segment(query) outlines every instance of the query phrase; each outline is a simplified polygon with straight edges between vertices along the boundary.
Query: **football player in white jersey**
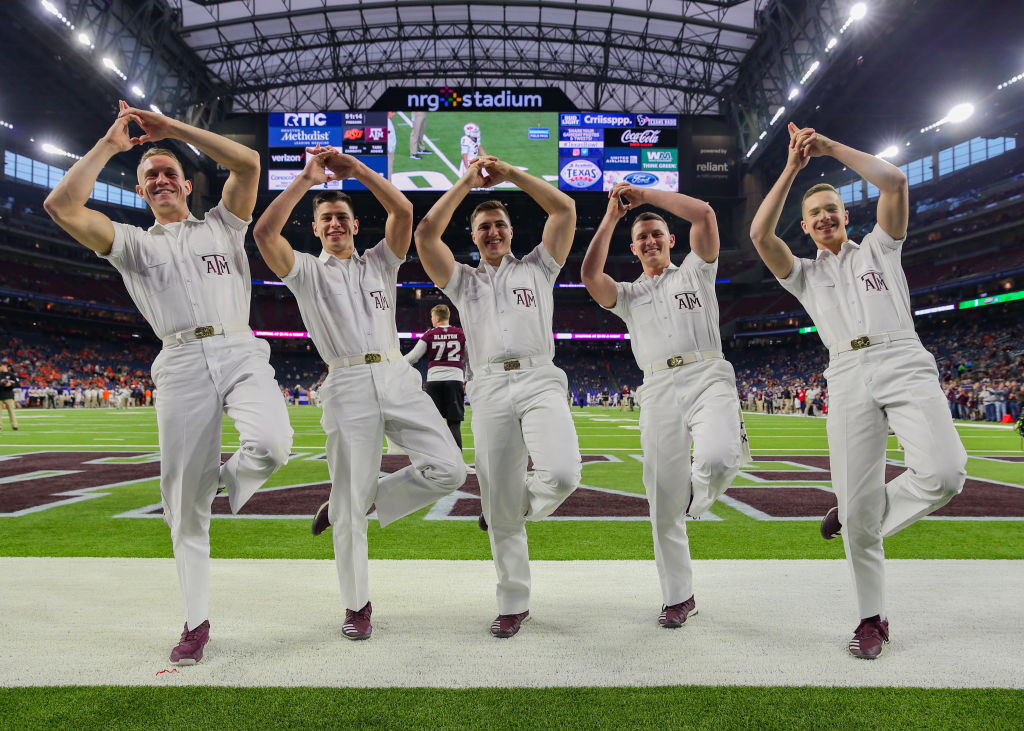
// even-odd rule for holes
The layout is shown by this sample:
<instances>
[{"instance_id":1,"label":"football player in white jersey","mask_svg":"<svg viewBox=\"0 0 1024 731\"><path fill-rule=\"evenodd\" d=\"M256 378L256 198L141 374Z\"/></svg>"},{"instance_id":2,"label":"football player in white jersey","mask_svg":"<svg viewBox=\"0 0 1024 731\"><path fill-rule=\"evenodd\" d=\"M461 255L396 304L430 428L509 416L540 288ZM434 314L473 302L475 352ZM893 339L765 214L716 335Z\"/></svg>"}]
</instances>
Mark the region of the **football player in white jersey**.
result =
<instances>
[{"instance_id":1,"label":"football player in white jersey","mask_svg":"<svg viewBox=\"0 0 1024 731\"><path fill-rule=\"evenodd\" d=\"M460 144L461 159L460 163L459 176L464 176L468 169L471 162L475 159L486 155L482 147L481 138L481 132L479 126L473 122L469 122L464 127L464 134L461 139Z\"/></svg>"}]
</instances>

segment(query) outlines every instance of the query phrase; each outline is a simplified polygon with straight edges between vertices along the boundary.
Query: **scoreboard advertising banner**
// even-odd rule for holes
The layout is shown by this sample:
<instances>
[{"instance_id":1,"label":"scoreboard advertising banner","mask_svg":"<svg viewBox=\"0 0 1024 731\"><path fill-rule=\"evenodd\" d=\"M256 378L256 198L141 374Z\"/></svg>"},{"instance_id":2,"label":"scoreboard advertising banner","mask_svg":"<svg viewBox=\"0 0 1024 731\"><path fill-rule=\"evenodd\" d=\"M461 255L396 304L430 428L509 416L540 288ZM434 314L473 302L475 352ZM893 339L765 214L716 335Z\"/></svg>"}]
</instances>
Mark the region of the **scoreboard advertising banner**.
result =
<instances>
[{"instance_id":1,"label":"scoreboard advertising banner","mask_svg":"<svg viewBox=\"0 0 1024 731\"><path fill-rule=\"evenodd\" d=\"M314 147L318 144L333 146L355 157L380 174L387 176L387 147L388 115L384 112L288 112L268 114L268 189L283 191L304 167L306 162L305 147ZM354 179L329 182L314 189L366 190L365 186Z\"/></svg>"},{"instance_id":2,"label":"scoreboard advertising banner","mask_svg":"<svg viewBox=\"0 0 1024 731\"><path fill-rule=\"evenodd\" d=\"M734 170L723 176L722 151L734 159L733 141L708 137L701 139L701 156L692 151L688 119L668 114L550 111L553 100L540 96L537 104L529 94L495 96L507 108L498 110L476 103L478 90L452 90L445 87L442 108L403 88L401 99L394 92L388 102L405 105L393 111L382 110L380 102L370 111L283 112L266 114L268 189L283 190L302 171L307 159L305 147L331 145L355 157L405 191L446 191L460 178L469 159L479 154L494 155L567 192L607 191L620 182L672 192L680 191L681 152L687 167L686 186L696 182L721 186L728 179L736 180ZM366 190L357 180L330 181L325 187L348 190ZM702 174L695 181L688 170L695 156ZM687 149L679 149L684 136ZM509 182L497 187L514 188Z\"/></svg>"},{"instance_id":3,"label":"scoreboard advertising banner","mask_svg":"<svg viewBox=\"0 0 1024 731\"><path fill-rule=\"evenodd\" d=\"M619 182L666 191L679 192L678 138L678 116L672 115L626 114L593 112L559 114L559 141L558 186L563 191L606 191Z\"/></svg>"}]
</instances>

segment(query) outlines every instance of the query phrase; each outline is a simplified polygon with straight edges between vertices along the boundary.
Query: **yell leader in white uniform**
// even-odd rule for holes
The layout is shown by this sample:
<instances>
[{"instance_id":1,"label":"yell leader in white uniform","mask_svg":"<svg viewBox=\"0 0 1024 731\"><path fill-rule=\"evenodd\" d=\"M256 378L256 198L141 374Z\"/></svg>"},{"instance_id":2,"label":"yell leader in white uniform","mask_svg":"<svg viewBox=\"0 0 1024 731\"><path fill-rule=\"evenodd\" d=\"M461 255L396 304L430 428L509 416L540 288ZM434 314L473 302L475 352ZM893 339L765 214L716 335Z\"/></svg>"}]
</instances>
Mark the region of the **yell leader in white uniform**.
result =
<instances>
[{"instance_id":1,"label":"yell leader in white uniform","mask_svg":"<svg viewBox=\"0 0 1024 731\"><path fill-rule=\"evenodd\" d=\"M552 513L580 485L581 463L578 441L567 402L567 377L553 362L553 284L572 246L576 218L574 201L551 185L491 156L473 160L466 174L440 198L417 227L415 237L418 254L429 277L456 304L466 336L472 380L468 384L477 475L481 486L482 525L487 525L498 578L497 595L499 615L491 624L492 635L511 638L529 616L530 576L525 520L540 520ZM541 243L521 260L511 254L512 227L506 207L496 200L479 204L470 217L471 235L482 257L478 268L455 262L451 251L441 238L456 209L471 189L495 185L506 180L521 188L548 213ZM527 478L526 470L529 456L534 460L534 473Z\"/></svg>"},{"instance_id":2,"label":"yell leader in white uniform","mask_svg":"<svg viewBox=\"0 0 1024 731\"><path fill-rule=\"evenodd\" d=\"M332 524L336 565L346 617L341 633L351 640L369 639L372 630L368 575L367 513L372 504L382 527L433 502L462 485L467 475L461 452L430 399L422 390L419 373L401 356L395 318L396 275L411 243L413 205L389 182L355 158L328 148L309 148L305 169L268 207L255 226L254 236L267 263L295 295L304 324L330 371L319 392L323 408L322 425L327 436L326 452L332 483L330 498L314 517L313 532L318 534ZM318 256L295 251L281 233L297 204L312 186L351 177L363 183L386 209L385 239L360 255L353 246L358 226L349 196L337 191L321 191L313 198L313 230L324 248ZM384 434L410 456L412 464L379 479Z\"/></svg>"},{"instance_id":3,"label":"yell leader in white uniform","mask_svg":"<svg viewBox=\"0 0 1024 731\"><path fill-rule=\"evenodd\" d=\"M169 524L186 614L186 627L170 661L188 665L200 661L209 636L209 530L212 502L219 487L227 489L232 513L238 511L266 479L288 459L293 432L270 364L268 343L255 338L248 326L251 278L243 240L257 196L260 167L258 153L226 138L146 110L131 108L122 100L119 115L104 137L68 171L44 202L47 212L68 234L116 266L136 306L164 344L150 371L160 395L156 407L161 458L160 482L164 521ZM193 145L230 171L219 203L201 220L191 215L186 198L192 188L173 152L159 148L148 149L138 166L138 193L149 205L157 221L148 230L115 222L85 205L103 167L114 156L144 142L154 142L171 137ZM222 413L230 415L240 436L240 448L220 466ZM141 137L130 137L129 124L136 123L145 131Z\"/></svg>"},{"instance_id":4,"label":"yell leader in white uniform","mask_svg":"<svg viewBox=\"0 0 1024 731\"><path fill-rule=\"evenodd\" d=\"M691 559L685 522L686 515L697 518L723 494L739 470L746 444L733 367L723 358L715 286L720 244L716 216L709 205L686 195L640 188L622 182L611 189L606 213L589 247L582 266L582 280L594 300L626 321L636 362L644 372L644 383L636 393L639 399L641 440L644 453L643 479L650 505L655 554L664 603L658 622L665 628L680 628L689 615L696 614ZM675 239L661 215L643 212L632 222L630 250L640 259L644 272L635 282L617 282L604 272L610 242L616 225L628 209L649 203L690 221L690 250L680 266L673 265L670 256Z\"/></svg>"},{"instance_id":5,"label":"yell leader in white uniform","mask_svg":"<svg viewBox=\"0 0 1024 731\"><path fill-rule=\"evenodd\" d=\"M809 128L801 129L789 124L790 144L786 167L758 209L751 226L751 238L768 268L804 306L829 352L827 429L833 485L839 504L824 517L820 530L827 540L841 534L854 583L861 620L847 649L858 658L877 658L890 636L885 604L883 539L944 505L963 488L967 455L954 427L932 355L922 345L914 329L908 288L900 257L909 219L908 185L904 173L886 161L834 141ZM796 176L812 157L831 156L878 188L877 223L859 244L847 239L848 214L837 191L827 184L815 185L805 193L801 205L802 227L818 248L816 259L796 258L775 232L785 201ZM888 425L904 447L905 471L886 485L885 470Z\"/></svg>"}]
</instances>

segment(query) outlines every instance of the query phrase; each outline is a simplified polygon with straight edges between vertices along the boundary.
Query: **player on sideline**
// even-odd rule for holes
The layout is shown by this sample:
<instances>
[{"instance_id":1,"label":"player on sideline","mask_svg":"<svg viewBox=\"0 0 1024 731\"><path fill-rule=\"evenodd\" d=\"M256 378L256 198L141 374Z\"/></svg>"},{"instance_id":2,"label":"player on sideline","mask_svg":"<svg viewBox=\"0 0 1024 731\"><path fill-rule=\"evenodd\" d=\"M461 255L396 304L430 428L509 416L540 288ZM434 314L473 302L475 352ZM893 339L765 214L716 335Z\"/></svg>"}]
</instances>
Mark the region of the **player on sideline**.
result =
<instances>
[{"instance_id":1,"label":"player on sideline","mask_svg":"<svg viewBox=\"0 0 1024 731\"><path fill-rule=\"evenodd\" d=\"M342 600L347 612L342 634L352 640L368 639L372 631L368 575L367 514L372 504L382 527L431 503L462 485L467 475L461 452L421 385L419 374L401 357L395 318L396 275L410 245L413 206L392 184L353 157L328 148L307 148L308 160L301 174L270 204L254 228L254 236L266 262L295 295L304 324L330 372L319 391L323 412L321 423L327 436L326 449L332 484L329 501L320 507L312 523L314 536L333 524L333 544ZM321 191L313 199L313 230L323 246L319 256L295 251L281 233L296 206L312 186L352 177L363 183L388 212L383 241L359 255L353 241L359 227L349 196L339 191ZM384 434L408 454L413 464L379 479Z\"/></svg>"},{"instance_id":2,"label":"player on sideline","mask_svg":"<svg viewBox=\"0 0 1024 731\"><path fill-rule=\"evenodd\" d=\"M921 344L914 328L907 283L900 259L909 218L908 185L904 173L890 163L827 138L810 128L799 129L791 123L788 158L784 170L756 212L749 233L762 259L784 288L796 296L810 315L829 353L827 430L833 485L839 503L822 520L821 531L826 540L842 535L856 593L861 620L847 648L856 658L877 658L890 636L885 605L883 539L939 508L960 492L965 480L966 452L955 430L939 381L935 360ZM837 191L825 183L808 188L801 203L802 227L818 248L816 259L797 258L775 232L786 198L795 179L812 157L831 156L878 188L877 223L859 244L849 240L846 232L849 216ZM906 470L886 485L885 481L887 423L905 448Z\"/></svg>"},{"instance_id":3,"label":"player on sideline","mask_svg":"<svg viewBox=\"0 0 1024 731\"><path fill-rule=\"evenodd\" d=\"M226 138L147 110L133 108L121 101L118 116L104 137L69 170L43 203L50 216L75 239L111 263L121 274L131 297L164 346L151 367L152 378L160 396L156 408L161 459L160 485L164 520L170 529L186 615L185 630L169 659L178 664L192 664L201 660L209 635L208 607L211 504L219 487L227 490L232 513L236 513L274 471L287 462L293 435L271 366L267 342L255 338L249 327L251 277L243 242L257 196L260 169L258 153ZM143 155L137 169L137 193L149 204L156 221L148 230L114 221L85 205L102 169L113 156L139 145L171 138L191 144L229 170L220 201L201 221L190 213L187 198L192 188L173 152L154 146ZM239 433L240 448L221 466L222 411L228 413ZM134 122L145 134L132 138L128 127Z\"/></svg>"},{"instance_id":4,"label":"player on sideline","mask_svg":"<svg viewBox=\"0 0 1024 731\"><path fill-rule=\"evenodd\" d=\"M462 329L450 325L450 308L446 305L437 305L430 310L432 328L422 335L412 350L404 356L408 363L415 364L429 349L430 355L426 383L426 391L445 420L458 446L462 449L461 423L464 419L465 347L465 336Z\"/></svg>"},{"instance_id":5,"label":"player on sideline","mask_svg":"<svg viewBox=\"0 0 1024 731\"><path fill-rule=\"evenodd\" d=\"M581 460L576 433L567 403L567 376L553 364L553 284L571 248L576 220L574 201L551 185L494 157L476 158L458 182L439 199L417 227L415 237L418 254L429 277L457 306L466 335L472 379L467 389L473 406L472 429L475 441L476 469L481 488L482 505L481 528L489 528L490 545L497 572L497 599L499 614L489 629L495 637L512 637L529 616L530 582L526 520L540 520L552 513L580 484ZM506 206L494 200L479 204L470 216L471 236L482 257L478 267L457 263L441 237L456 209L470 190L507 181L517 185L548 213L541 242L521 260L511 255L512 227ZM534 472L527 478L528 457L533 458Z\"/></svg>"},{"instance_id":6,"label":"player on sideline","mask_svg":"<svg viewBox=\"0 0 1024 731\"><path fill-rule=\"evenodd\" d=\"M716 216L708 204L685 195L641 188L620 182L611 189L606 213L590 244L582 265L582 280L591 296L602 306L626 321L636 362L644 373L644 383L636 392L640 405L640 430L644 456L643 480L649 501L656 562L663 596L659 625L668 628L680 628L690 615L696 614L692 567L685 522L686 516L699 517L723 494L750 453L744 451L745 438L733 367L723 357L714 284L720 247ZM643 265L643 274L634 282L617 282L604 272L610 242L616 225L629 209L648 203L690 221L690 250L680 266L672 264L670 255L676 241L662 215L644 211L632 222L630 249Z\"/></svg>"},{"instance_id":7,"label":"player on sideline","mask_svg":"<svg viewBox=\"0 0 1024 731\"><path fill-rule=\"evenodd\" d=\"M476 123L470 122L464 125L464 134L460 141L460 166L459 173L460 177L465 175L472 161L478 157L482 157L486 155L482 147L481 136L481 131L479 127Z\"/></svg>"}]
</instances>

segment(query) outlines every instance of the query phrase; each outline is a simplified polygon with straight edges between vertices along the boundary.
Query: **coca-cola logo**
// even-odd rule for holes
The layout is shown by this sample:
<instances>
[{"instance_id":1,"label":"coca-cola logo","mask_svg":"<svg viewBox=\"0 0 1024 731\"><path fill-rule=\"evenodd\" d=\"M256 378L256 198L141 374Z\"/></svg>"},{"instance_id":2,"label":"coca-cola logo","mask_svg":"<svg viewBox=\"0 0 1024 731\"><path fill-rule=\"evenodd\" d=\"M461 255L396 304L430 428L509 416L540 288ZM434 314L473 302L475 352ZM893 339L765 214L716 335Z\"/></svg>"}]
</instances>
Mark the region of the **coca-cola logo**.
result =
<instances>
[{"instance_id":1,"label":"coca-cola logo","mask_svg":"<svg viewBox=\"0 0 1024 731\"><path fill-rule=\"evenodd\" d=\"M646 129L641 131L633 130L622 130L620 139L623 144L627 144L631 146L643 145L644 146L652 146L658 144L662 130L658 129Z\"/></svg>"}]
</instances>

